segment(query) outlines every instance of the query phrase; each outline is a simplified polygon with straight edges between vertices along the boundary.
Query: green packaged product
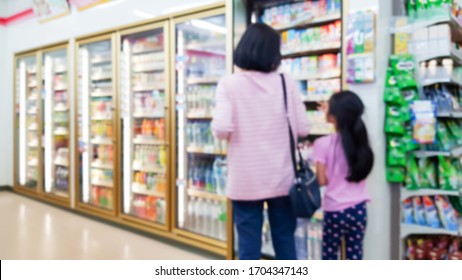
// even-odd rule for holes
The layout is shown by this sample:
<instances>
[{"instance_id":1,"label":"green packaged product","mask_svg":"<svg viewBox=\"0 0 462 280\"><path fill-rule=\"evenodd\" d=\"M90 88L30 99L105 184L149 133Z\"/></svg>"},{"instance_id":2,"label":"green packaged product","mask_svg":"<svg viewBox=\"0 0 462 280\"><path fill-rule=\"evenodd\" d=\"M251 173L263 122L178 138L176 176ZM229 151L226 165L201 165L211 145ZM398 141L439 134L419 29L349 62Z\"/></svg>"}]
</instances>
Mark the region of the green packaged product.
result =
<instances>
[{"instance_id":1,"label":"green packaged product","mask_svg":"<svg viewBox=\"0 0 462 280\"><path fill-rule=\"evenodd\" d=\"M391 183L403 183L405 180L405 172L404 168L398 167L388 167L386 170L387 181Z\"/></svg>"},{"instance_id":2,"label":"green packaged product","mask_svg":"<svg viewBox=\"0 0 462 280\"><path fill-rule=\"evenodd\" d=\"M443 151L448 151L454 146L454 142L447 127L445 123L441 122L440 121L437 125L437 138L439 149Z\"/></svg>"},{"instance_id":3,"label":"green packaged product","mask_svg":"<svg viewBox=\"0 0 462 280\"><path fill-rule=\"evenodd\" d=\"M406 165L406 153L404 147L403 147L401 139L397 137L390 137L389 141L388 141L387 162L387 166L400 166L405 167Z\"/></svg>"},{"instance_id":4,"label":"green packaged product","mask_svg":"<svg viewBox=\"0 0 462 280\"><path fill-rule=\"evenodd\" d=\"M441 8L442 4L442 0L428 0L428 8L430 9Z\"/></svg>"},{"instance_id":5,"label":"green packaged product","mask_svg":"<svg viewBox=\"0 0 462 280\"><path fill-rule=\"evenodd\" d=\"M397 87L390 87L385 89L384 98L384 100L386 103L399 105L403 103L404 101L403 97L399 88Z\"/></svg>"},{"instance_id":6,"label":"green packaged product","mask_svg":"<svg viewBox=\"0 0 462 280\"><path fill-rule=\"evenodd\" d=\"M451 134L453 141L458 145L462 145L462 130L456 121L449 121L446 123Z\"/></svg>"},{"instance_id":7,"label":"green packaged product","mask_svg":"<svg viewBox=\"0 0 462 280\"><path fill-rule=\"evenodd\" d=\"M417 81L413 74L409 73L401 73L397 78L397 83L399 88L401 89L412 88L416 88L417 86Z\"/></svg>"},{"instance_id":8,"label":"green packaged product","mask_svg":"<svg viewBox=\"0 0 462 280\"><path fill-rule=\"evenodd\" d=\"M447 191L457 190L458 180L458 174L457 169L453 166L449 160L442 156L438 156L438 176L439 188L443 190L449 190Z\"/></svg>"},{"instance_id":9,"label":"green packaged product","mask_svg":"<svg viewBox=\"0 0 462 280\"><path fill-rule=\"evenodd\" d=\"M407 131L407 129L405 133L402 137L402 141L406 151L408 152L416 150L420 148L420 146L413 138L412 131Z\"/></svg>"},{"instance_id":10,"label":"green packaged product","mask_svg":"<svg viewBox=\"0 0 462 280\"><path fill-rule=\"evenodd\" d=\"M408 15L411 20L415 19L416 15L416 0L408 0L407 3L407 7Z\"/></svg>"},{"instance_id":11,"label":"green packaged product","mask_svg":"<svg viewBox=\"0 0 462 280\"><path fill-rule=\"evenodd\" d=\"M423 172L424 172L426 177L428 180L428 187L431 189L437 189L438 187L437 175L436 168L436 164L432 160L428 160L425 168Z\"/></svg>"},{"instance_id":12,"label":"green packaged product","mask_svg":"<svg viewBox=\"0 0 462 280\"><path fill-rule=\"evenodd\" d=\"M402 116L402 110L400 106L392 105L387 105L386 108L385 133L397 134L401 134L400 135L404 134L405 130L404 129L404 122Z\"/></svg>"},{"instance_id":13,"label":"green packaged product","mask_svg":"<svg viewBox=\"0 0 462 280\"><path fill-rule=\"evenodd\" d=\"M387 70L386 83L386 87L389 88L397 86L396 75L395 77L394 72L392 68L388 67Z\"/></svg>"},{"instance_id":14,"label":"green packaged product","mask_svg":"<svg viewBox=\"0 0 462 280\"><path fill-rule=\"evenodd\" d=\"M418 166L420 174L420 188L431 188L431 181L430 183L431 178L429 178L428 167L428 159L425 158L420 160Z\"/></svg>"},{"instance_id":15,"label":"green packaged product","mask_svg":"<svg viewBox=\"0 0 462 280\"><path fill-rule=\"evenodd\" d=\"M419 169L417 164L416 159L414 156L410 156L409 160L408 161L406 179L406 188L410 190L415 190L419 189L420 184Z\"/></svg>"},{"instance_id":16,"label":"green packaged product","mask_svg":"<svg viewBox=\"0 0 462 280\"><path fill-rule=\"evenodd\" d=\"M401 117L403 121L403 122L407 122L411 120L412 118L411 110L407 104L406 104L401 107Z\"/></svg>"},{"instance_id":17,"label":"green packaged product","mask_svg":"<svg viewBox=\"0 0 462 280\"><path fill-rule=\"evenodd\" d=\"M407 88L409 89L401 90L401 93L406 104L409 105L410 102L414 101L419 99L419 97L418 93L417 88Z\"/></svg>"},{"instance_id":18,"label":"green packaged product","mask_svg":"<svg viewBox=\"0 0 462 280\"><path fill-rule=\"evenodd\" d=\"M390 56L390 63L395 76L396 76L398 79L401 74L408 73L412 75L413 75L416 67L415 63L414 58L412 55L408 54L401 54L399 55L394 55Z\"/></svg>"},{"instance_id":19,"label":"green packaged product","mask_svg":"<svg viewBox=\"0 0 462 280\"><path fill-rule=\"evenodd\" d=\"M422 19L427 17L428 0L416 0L416 14L417 18Z\"/></svg>"},{"instance_id":20,"label":"green packaged product","mask_svg":"<svg viewBox=\"0 0 462 280\"><path fill-rule=\"evenodd\" d=\"M449 196L449 200L452 206L459 214L460 215L462 215L462 196Z\"/></svg>"}]
</instances>

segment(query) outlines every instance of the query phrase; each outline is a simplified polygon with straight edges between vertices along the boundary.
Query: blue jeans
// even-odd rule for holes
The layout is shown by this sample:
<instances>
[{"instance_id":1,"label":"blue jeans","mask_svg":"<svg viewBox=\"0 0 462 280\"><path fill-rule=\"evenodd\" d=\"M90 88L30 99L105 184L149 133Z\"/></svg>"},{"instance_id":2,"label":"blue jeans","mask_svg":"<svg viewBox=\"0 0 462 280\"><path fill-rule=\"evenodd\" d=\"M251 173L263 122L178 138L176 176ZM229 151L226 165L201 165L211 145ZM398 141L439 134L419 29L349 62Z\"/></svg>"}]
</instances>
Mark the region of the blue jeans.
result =
<instances>
[{"instance_id":1,"label":"blue jeans","mask_svg":"<svg viewBox=\"0 0 462 280\"><path fill-rule=\"evenodd\" d=\"M276 255L276 259L281 260L296 260L296 255L294 234L296 227L296 217L293 215L290 198L287 196L270 199L253 201L232 201L234 222L236 226L238 234L238 256L240 260L259 260L261 257L262 237L263 215L264 202L268 202L268 215L271 229L271 233L273 245Z\"/></svg>"}]
</instances>

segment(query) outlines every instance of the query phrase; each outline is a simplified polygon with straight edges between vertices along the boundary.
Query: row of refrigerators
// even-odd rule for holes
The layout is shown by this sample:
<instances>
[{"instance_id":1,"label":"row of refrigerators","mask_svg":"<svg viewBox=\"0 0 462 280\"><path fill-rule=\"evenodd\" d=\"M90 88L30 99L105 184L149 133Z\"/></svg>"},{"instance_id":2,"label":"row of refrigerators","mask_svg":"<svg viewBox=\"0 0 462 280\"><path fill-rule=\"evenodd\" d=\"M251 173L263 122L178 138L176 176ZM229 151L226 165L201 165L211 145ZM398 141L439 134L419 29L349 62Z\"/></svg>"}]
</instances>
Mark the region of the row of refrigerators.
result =
<instances>
[{"instance_id":1,"label":"row of refrigerators","mask_svg":"<svg viewBox=\"0 0 462 280\"><path fill-rule=\"evenodd\" d=\"M232 258L233 253L233 231L230 206L225 196L227 167L226 162L227 144L215 139L210 129L215 91L219 79L231 71L230 61L232 44L223 4L218 4L181 16L177 16L129 28L77 39L72 54L67 43L20 54L15 59L15 190L129 226L181 241ZM286 62L321 51L340 53L341 40L336 49L331 47L312 50L304 50L287 54ZM326 25L338 19L326 14ZM305 84L309 76L298 78Z\"/></svg>"}]
</instances>

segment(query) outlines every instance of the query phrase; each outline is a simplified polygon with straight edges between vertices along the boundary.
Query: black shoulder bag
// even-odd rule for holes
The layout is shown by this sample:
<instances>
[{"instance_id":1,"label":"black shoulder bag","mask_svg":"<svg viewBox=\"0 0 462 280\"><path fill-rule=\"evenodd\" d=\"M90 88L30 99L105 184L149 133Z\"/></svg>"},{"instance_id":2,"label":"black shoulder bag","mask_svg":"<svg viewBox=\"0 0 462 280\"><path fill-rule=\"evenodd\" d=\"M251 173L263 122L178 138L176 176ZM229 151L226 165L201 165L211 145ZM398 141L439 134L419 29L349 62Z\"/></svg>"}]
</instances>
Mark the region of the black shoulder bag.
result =
<instances>
[{"instance_id":1,"label":"black shoulder bag","mask_svg":"<svg viewBox=\"0 0 462 280\"><path fill-rule=\"evenodd\" d=\"M283 74L281 74L282 83L284 95L284 101L286 116L288 122L291 153L292 164L294 169L295 179L294 183L290 189L289 195L291 200L293 212L296 217L303 218L311 218L321 205L320 185L314 173L306 162L302 158L301 153L298 147L295 147L295 140L290 122L288 110L287 93L285 79ZM299 158L298 166L296 159L296 150L297 150Z\"/></svg>"}]
</instances>

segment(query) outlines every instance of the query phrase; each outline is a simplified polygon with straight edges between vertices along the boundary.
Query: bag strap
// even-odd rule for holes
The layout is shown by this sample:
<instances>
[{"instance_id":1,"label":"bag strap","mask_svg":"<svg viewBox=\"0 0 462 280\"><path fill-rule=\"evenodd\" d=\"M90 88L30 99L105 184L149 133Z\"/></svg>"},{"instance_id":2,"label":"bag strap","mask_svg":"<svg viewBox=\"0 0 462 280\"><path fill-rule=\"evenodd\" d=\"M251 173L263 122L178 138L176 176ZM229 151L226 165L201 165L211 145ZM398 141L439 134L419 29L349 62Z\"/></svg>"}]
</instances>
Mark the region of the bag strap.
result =
<instances>
[{"instance_id":1,"label":"bag strap","mask_svg":"<svg viewBox=\"0 0 462 280\"><path fill-rule=\"evenodd\" d=\"M297 177L297 172L298 168L297 167L296 158L295 153L296 155L295 146L295 139L293 135L293 131L291 125L289 117L288 108L287 94L286 85L285 79L283 74L281 72L280 76L281 76L283 90L284 98L284 102L286 117L288 124L291 153L291 157L295 178Z\"/></svg>"}]
</instances>

